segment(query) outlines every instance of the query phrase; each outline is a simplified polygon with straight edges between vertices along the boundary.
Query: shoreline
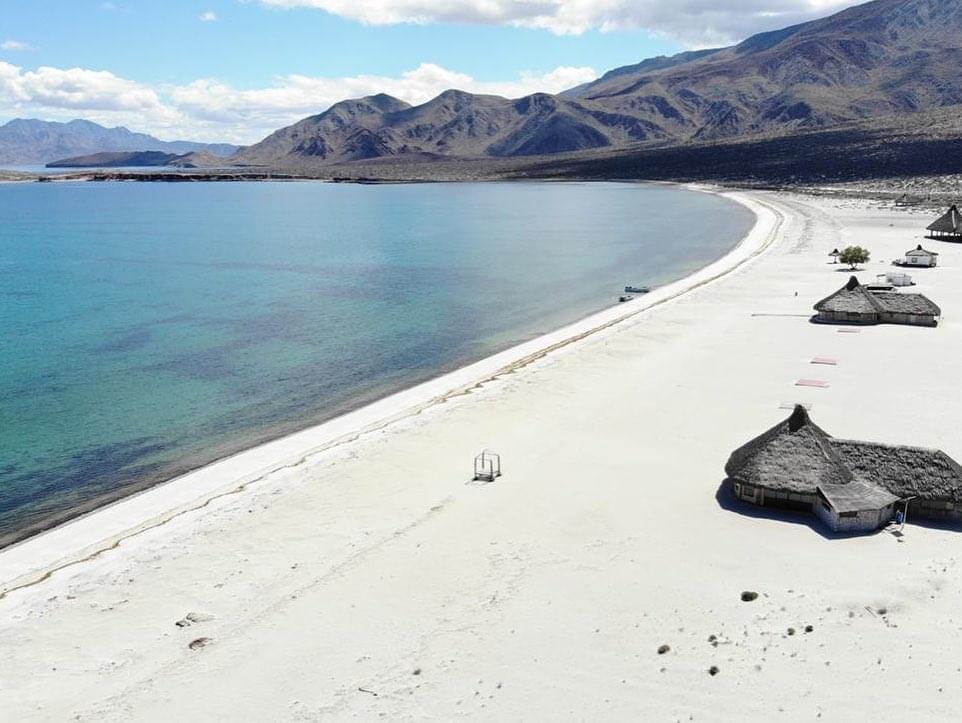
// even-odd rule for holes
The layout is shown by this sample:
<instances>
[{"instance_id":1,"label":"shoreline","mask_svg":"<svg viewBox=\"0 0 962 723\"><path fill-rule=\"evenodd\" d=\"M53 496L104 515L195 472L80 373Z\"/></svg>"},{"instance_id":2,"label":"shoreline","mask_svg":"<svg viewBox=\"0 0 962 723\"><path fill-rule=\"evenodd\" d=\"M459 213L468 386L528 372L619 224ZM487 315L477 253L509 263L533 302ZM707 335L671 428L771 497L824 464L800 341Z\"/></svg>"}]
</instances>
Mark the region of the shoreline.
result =
<instances>
[{"instance_id":1,"label":"shoreline","mask_svg":"<svg viewBox=\"0 0 962 723\"><path fill-rule=\"evenodd\" d=\"M0 549L0 601L12 592L42 581L57 571L91 559L129 539L190 512L204 508L218 499L237 494L281 469L297 466L310 458L344 448L355 441L465 395L476 389L582 341L618 326L650 310L675 301L691 291L719 280L759 256L773 244L783 220L778 211L749 194L696 184L672 184L695 191L721 195L751 210L757 220L746 236L719 259L689 275L625 304L615 305L530 340L415 385L387 395L321 423L242 450L185 473L114 500Z\"/></svg>"},{"instance_id":2,"label":"shoreline","mask_svg":"<svg viewBox=\"0 0 962 723\"><path fill-rule=\"evenodd\" d=\"M8 655L0 706L18 720L378 720L632 720L716 720L812 720L899 719L906 705L889 691L912 679L916 718L951 721L962 702L951 641L960 637L959 526L908 524L903 530L851 537L830 534L813 516L740 505L726 492L724 466L732 451L805 404L817 424L838 438L926 447L962 460L953 383L962 342L962 245L935 242L940 265L913 273L917 288L945 310L938 328L879 325L852 333L810 322L812 303L839 288L851 274L826 256L831 248L867 240L874 259L862 275L870 277L921 240L931 215L858 201L759 193L782 219L773 244L733 272L634 317L520 365L459 395L263 479L198 511L173 518L0 600L0 645ZM501 454L503 476L490 485L471 481L471 460L485 446Z\"/></svg>"},{"instance_id":3,"label":"shoreline","mask_svg":"<svg viewBox=\"0 0 962 723\"><path fill-rule=\"evenodd\" d=\"M580 311L559 326L549 323L531 336L520 332L512 340L497 344L480 356L470 354L442 365L436 369L400 383L365 391L350 399L342 400L323 413L310 413L297 420L288 420L269 427L250 429L247 435L209 445L202 450L181 456L153 474L119 480L113 488L95 497L84 498L69 509L30 516L31 509L24 508L24 514L30 521L17 530L0 530L0 551L67 524L139 494L144 493L222 461L284 438L310 430L385 399L397 393L426 384L497 355L539 340L567 327L582 324L597 315L617 309L621 311L635 306L616 303L611 303L591 311ZM616 185L673 188L698 193L712 193L711 187L698 184L681 184L659 181L614 181ZM744 241L744 237L732 239L728 247L714 252L721 255L706 263L700 261L669 284L678 283L723 258ZM525 183L540 184L582 185L581 182L561 180L546 181L487 181L499 185Z\"/></svg>"}]
</instances>

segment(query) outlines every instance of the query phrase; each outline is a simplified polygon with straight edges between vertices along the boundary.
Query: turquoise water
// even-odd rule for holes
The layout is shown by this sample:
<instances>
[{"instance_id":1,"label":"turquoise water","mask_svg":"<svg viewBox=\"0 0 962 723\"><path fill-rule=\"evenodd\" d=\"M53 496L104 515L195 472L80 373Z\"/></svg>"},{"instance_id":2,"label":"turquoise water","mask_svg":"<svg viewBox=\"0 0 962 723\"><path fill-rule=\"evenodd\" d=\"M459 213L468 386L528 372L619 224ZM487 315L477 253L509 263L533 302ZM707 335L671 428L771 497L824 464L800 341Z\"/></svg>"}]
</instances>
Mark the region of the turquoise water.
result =
<instances>
[{"instance_id":1,"label":"turquoise water","mask_svg":"<svg viewBox=\"0 0 962 723\"><path fill-rule=\"evenodd\" d=\"M312 183L80 184L0 184L0 526L0 544L239 449L328 418L611 305L624 284L662 284L681 277L722 256L749 230L754 219L746 209L718 197L665 187L618 184L484 184L365 186Z\"/></svg>"}]
</instances>

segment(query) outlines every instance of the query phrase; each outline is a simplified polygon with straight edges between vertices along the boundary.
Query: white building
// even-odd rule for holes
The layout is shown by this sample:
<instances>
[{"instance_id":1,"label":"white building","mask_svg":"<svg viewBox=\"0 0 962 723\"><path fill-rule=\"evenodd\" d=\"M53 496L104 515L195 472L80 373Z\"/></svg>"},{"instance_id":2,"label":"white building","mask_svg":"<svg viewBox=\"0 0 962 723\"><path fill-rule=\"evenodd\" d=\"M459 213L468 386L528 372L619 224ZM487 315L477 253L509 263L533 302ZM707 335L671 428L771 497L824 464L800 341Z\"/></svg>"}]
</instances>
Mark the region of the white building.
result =
<instances>
[{"instance_id":1,"label":"white building","mask_svg":"<svg viewBox=\"0 0 962 723\"><path fill-rule=\"evenodd\" d=\"M881 274L877 277L880 283L887 284L894 287L906 287L914 285L911 275L901 272L890 272L885 274Z\"/></svg>"},{"instance_id":2,"label":"white building","mask_svg":"<svg viewBox=\"0 0 962 723\"><path fill-rule=\"evenodd\" d=\"M906 266L927 267L933 267L937 266L938 258L939 254L925 249L919 244L916 249L911 250L905 253L902 264Z\"/></svg>"}]
</instances>

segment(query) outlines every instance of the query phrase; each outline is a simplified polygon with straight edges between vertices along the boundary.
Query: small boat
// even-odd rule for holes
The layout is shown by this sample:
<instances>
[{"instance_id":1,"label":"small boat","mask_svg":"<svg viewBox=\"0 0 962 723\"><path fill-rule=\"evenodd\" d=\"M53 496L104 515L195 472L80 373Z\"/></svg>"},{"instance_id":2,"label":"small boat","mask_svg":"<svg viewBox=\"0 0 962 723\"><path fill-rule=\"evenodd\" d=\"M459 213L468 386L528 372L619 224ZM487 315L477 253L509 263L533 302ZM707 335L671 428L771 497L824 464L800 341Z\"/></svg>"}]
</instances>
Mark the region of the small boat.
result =
<instances>
[{"instance_id":1,"label":"small boat","mask_svg":"<svg viewBox=\"0 0 962 723\"><path fill-rule=\"evenodd\" d=\"M630 285L626 286L624 290L626 294L646 294L650 292L650 287L639 287Z\"/></svg>"},{"instance_id":2,"label":"small boat","mask_svg":"<svg viewBox=\"0 0 962 723\"><path fill-rule=\"evenodd\" d=\"M626 294L619 297L619 303L623 303L627 302L632 301L634 297L632 295Z\"/></svg>"}]
</instances>

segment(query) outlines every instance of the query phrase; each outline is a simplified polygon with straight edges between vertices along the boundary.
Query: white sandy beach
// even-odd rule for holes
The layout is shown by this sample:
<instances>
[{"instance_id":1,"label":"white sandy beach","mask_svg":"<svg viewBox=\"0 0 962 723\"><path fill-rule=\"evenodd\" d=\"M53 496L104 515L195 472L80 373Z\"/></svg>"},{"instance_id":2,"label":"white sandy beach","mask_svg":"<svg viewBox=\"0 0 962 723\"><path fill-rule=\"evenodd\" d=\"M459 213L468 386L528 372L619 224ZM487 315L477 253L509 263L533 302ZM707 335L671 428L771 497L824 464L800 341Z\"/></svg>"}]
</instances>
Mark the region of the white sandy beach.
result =
<instances>
[{"instance_id":1,"label":"white sandy beach","mask_svg":"<svg viewBox=\"0 0 962 723\"><path fill-rule=\"evenodd\" d=\"M931 217L854 202L757 193L735 195L756 208L760 220L752 236L730 256L691 279L323 426L244 453L0 553L0 719L13 721L404 720L956 720L962 703L962 587L957 583L962 537L957 531L909 524L901 540L887 533L846 539L827 538L814 518L745 514L716 499L729 452L788 415L793 402L809 403L814 421L835 436L941 448L962 461L955 377L962 341L962 247L921 239ZM913 271L918 288L944 309L938 329L882 326L851 334L808 322L813 303L843 285L850 275L830 264L827 252L855 242L873 251L863 282L891 268L887 262L921 242L941 253L939 269ZM491 485L470 484L472 457L487 446L501 453L505 475ZM825 380L826 389L794 386L802 378ZM838 367L813 366L813 357L837 357ZM740 601L745 589L761 593L755 602Z\"/></svg>"}]
</instances>

